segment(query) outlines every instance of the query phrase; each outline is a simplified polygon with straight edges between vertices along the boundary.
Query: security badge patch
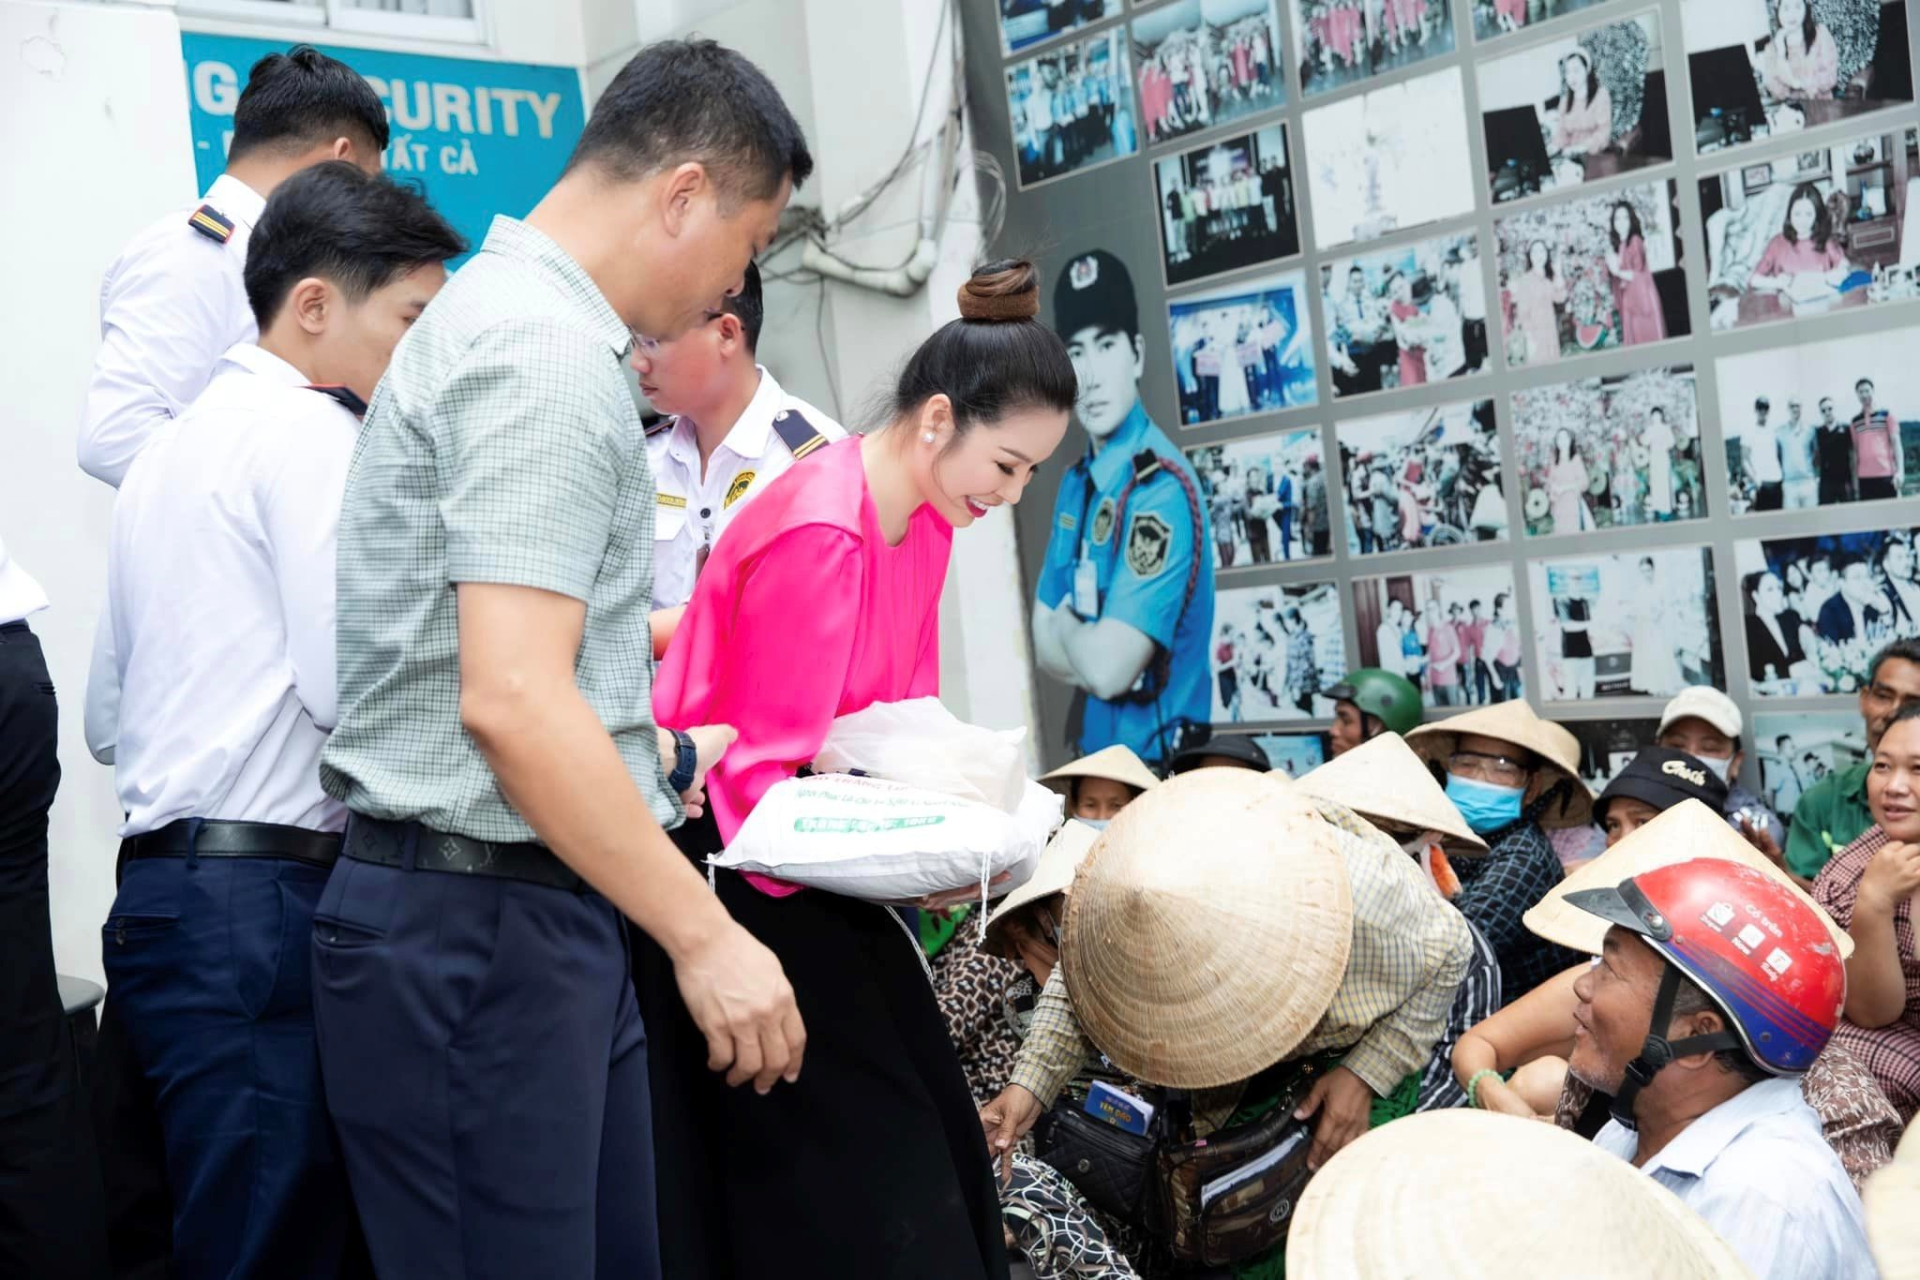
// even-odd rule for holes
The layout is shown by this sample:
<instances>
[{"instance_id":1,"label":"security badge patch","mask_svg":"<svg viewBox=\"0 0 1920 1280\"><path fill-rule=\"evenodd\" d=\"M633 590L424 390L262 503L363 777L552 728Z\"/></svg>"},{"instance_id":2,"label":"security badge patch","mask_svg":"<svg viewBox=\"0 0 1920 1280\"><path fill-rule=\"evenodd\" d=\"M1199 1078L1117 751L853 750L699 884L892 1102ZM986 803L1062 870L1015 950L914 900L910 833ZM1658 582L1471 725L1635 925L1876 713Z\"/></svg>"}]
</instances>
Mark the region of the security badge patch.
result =
<instances>
[{"instance_id":1,"label":"security badge patch","mask_svg":"<svg viewBox=\"0 0 1920 1280\"><path fill-rule=\"evenodd\" d=\"M724 497L723 508L729 508L745 495L756 478L755 471L748 470L740 473L731 483Z\"/></svg>"},{"instance_id":2,"label":"security badge patch","mask_svg":"<svg viewBox=\"0 0 1920 1280\"><path fill-rule=\"evenodd\" d=\"M1156 513L1137 513L1130 522L1125 550L1126 562L1129 569L1136 577L1153 578L1167 567L1170 553L1171 526Z\"/></svg>"}]
</instances>

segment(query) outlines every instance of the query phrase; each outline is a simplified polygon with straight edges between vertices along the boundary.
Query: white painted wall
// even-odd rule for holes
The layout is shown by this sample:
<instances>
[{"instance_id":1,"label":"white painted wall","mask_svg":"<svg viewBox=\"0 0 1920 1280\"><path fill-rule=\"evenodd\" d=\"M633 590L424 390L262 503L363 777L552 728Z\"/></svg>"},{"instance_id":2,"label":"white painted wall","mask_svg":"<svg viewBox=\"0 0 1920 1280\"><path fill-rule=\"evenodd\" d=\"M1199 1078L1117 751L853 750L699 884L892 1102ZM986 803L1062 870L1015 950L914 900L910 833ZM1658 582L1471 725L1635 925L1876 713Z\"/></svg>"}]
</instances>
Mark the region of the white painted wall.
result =
<instances>
[{"instance_id":1,"label":"white painted wall","mask_svg":"<svg viewBox=\"0 0 1920 1280\"><path fill-rule=\"evenodd\" d=\"M73 457L79 416L97 337L100 276L126 238L170 208L188 206L196 193L178 26L166 8L0 0L0 45L7 67L0 75L0 116L9 126L8 178L0 192L0 243L10 244L8 285L14 304L0 311L0 346L13 373L0 412L0 519L9 550L46 588L53 607L30 620L43 642L60 702L61 787L52 813L50 874L56 958L60 971L100 979L99 927L111 903L119 816L109 769L94 762L82 742L81 711L93 627L103 598L111 490L80 472Z\"/></svg>"}]
</instances>

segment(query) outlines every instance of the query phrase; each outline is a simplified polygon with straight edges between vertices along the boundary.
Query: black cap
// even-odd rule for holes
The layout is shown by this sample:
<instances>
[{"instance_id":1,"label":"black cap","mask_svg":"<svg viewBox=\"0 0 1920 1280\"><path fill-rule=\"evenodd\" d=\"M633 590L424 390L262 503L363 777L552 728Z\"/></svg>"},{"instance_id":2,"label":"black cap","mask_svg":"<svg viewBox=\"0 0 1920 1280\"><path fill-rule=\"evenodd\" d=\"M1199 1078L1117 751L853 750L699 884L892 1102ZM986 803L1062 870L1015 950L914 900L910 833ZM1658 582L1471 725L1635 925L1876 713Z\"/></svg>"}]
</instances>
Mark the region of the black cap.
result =
<instances>
[{"instance_id":1,"label":"black cap","mask_svg":"<svg viewBox=\"0 0 1920 1280\"><path fill-rule=\"evenodd\" d=\"M1140 334L1134 289L1127 269L1118 257L1105 250L1096 250L1070 259L1057 280L1054 295L1053 329L1066 342L1086 328L1122 333L1130 337Z\"/></svg>"},{"instance_id":2,"label":"black cap","mask_svg":"<svg viewBox=\"0 0 1920 1280\"><path fill-rule=\"evenodd\" d=\"M1616 798L1631 798L1644 802L1661 813L1689 799L1699 800L1717 813L1723 812L1729 792L1728 785L1692 755L1664 746L1650 746L1639 753L1603 791L1594 806L1594 822L1604 825L1608 805Z\"/></svg>"},{"instance_id":3,"label":"black cap","mask_svg":"<svg viewBox=\"0 0 1920 1280\"><path fill-rule=\"evenodd\" d=\"M1271 767L1269 759L1263 748L1251 737L1246 735L1218 735L1184 749L1174 756L1168 768L1169 776L1175 776L1199 767L1201 761L1208 757L1221 757L1235 761L1239 765L1262 772L1270 771Z\"/></svg>"}]
</instances>

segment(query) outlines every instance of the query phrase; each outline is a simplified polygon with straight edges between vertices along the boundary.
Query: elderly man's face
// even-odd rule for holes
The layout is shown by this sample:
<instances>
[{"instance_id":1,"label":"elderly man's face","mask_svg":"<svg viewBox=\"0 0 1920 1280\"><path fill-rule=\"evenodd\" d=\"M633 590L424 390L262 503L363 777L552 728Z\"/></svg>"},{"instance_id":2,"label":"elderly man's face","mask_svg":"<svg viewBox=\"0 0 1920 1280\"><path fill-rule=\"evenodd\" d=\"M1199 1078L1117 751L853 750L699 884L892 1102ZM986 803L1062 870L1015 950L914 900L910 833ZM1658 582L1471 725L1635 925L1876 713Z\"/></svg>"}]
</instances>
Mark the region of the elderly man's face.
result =
<instances>
[{"instance_id":1,"label":"elderly man's face","mask_svg":"<svg viewBox=\"0 0 1920 1280\"><path fill-rule=\"evenodd\" d=\"M1575 1010L1576 1038L1568 1068L1574 1075L1604 1093L1617 1093L1623 1082L1626 1065L1639 1054L1651 1026L1652 1008L1664 962L1659 955L1636 936L1616 926L1608 930L1601 958L1576 981L1574 990L1579 1002Z\"/></svg>"}]
</instances>

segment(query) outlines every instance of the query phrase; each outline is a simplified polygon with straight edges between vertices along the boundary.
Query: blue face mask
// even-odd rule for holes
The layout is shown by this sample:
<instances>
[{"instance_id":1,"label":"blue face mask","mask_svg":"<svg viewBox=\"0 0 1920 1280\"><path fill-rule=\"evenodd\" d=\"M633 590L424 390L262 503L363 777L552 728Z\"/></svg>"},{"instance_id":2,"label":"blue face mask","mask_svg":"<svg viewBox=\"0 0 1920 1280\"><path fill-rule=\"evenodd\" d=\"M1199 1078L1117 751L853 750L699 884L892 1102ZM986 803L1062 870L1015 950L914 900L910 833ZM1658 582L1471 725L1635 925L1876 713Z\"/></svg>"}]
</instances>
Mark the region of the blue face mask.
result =
<instances>
[{"instance_id":1,"label":"blue face mask","mask_svg":"<svg viewBox=\"0 0 1920 1280\"><path fill-rule=\"evenodd\" d=\"M1111 820L1109 819L1075 819L1085 825L1095 829L1104 831L1108 826Z\"/></svg>"},{"instance_id":2,"label":"blue face mask","mask_svg":"<svg viewBox=\"0 0 1920 1280\"><path fill-rule=\"evenodd\" d=\"M1501 787L1450 774L1447 779L1446 793L1474 832L1482 834L1510 825L1521 817L1524 788Z\"/></svg>"}]
</instances>

